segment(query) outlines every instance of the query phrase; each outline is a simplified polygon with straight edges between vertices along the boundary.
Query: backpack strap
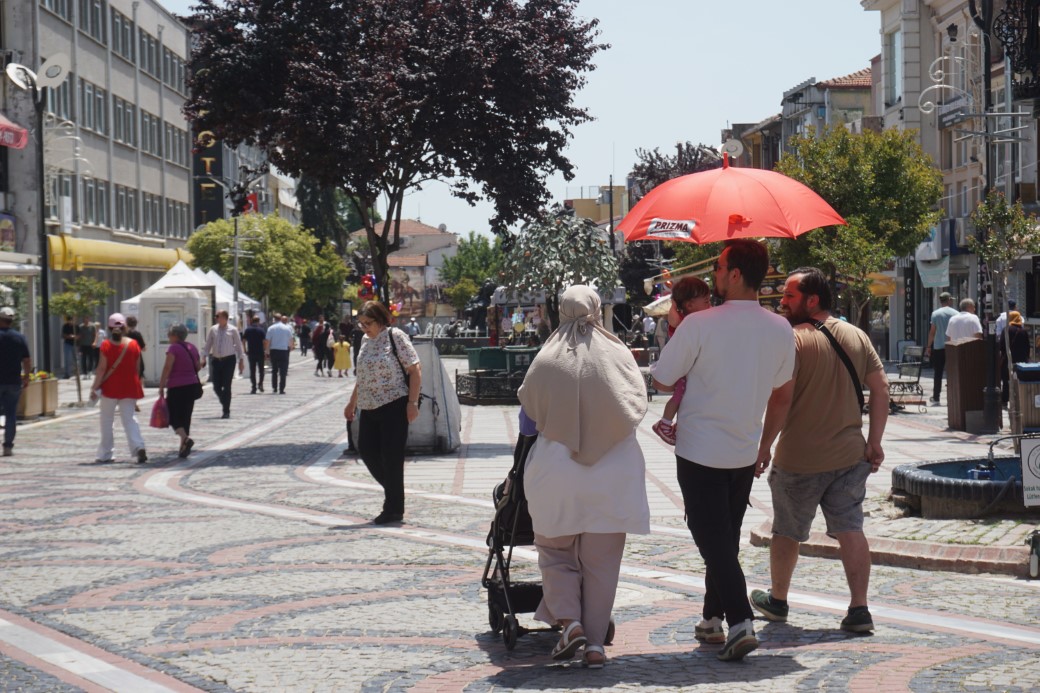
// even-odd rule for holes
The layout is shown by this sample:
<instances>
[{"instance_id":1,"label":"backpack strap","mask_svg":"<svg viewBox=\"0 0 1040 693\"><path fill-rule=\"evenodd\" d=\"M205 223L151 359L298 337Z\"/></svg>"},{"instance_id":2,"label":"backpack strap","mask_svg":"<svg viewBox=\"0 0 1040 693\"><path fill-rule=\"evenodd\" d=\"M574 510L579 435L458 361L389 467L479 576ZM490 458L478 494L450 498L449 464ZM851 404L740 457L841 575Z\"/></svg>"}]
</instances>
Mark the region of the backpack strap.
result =
<instances>
[{"instance_id":1,"label":"backpack strap","mask_svg":"<svg viewBox=\"0 0 1040 693\"><path fill-rule=\"evenodd\" d=\"M853 383L855 392L857 396L861 411L865 404L865 399L860 381L849 356L831 332L822 321L811 319L809 321L813 326L827 337L837 354L848 371Z\"/></svg>"}]
</instances>

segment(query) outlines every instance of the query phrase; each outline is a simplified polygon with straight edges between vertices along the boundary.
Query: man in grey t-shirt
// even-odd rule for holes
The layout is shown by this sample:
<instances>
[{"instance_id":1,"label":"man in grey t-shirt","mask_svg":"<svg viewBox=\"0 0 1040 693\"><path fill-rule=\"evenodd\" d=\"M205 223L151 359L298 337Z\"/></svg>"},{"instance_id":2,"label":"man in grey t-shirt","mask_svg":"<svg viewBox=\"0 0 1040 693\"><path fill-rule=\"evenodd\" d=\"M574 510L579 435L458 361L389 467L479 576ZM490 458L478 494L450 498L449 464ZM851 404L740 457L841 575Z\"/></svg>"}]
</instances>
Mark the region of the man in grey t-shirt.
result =
<instances>
[{"instance_id":1,"label":"man in grey t-shirt","mask_svg":"<svg viewBox=\"0 0 1040 693\"><path fill-rule=\"evenodd\" d=\"M941 391L943 374L946 360L945 349L946 332L949 320L958 313L951 305L953 296L947 292L942 292L939 297L941 306L932 313L930 320L931 325L927 345L925 349L925 356L929 356L934 370L934 377L933 396L929 402L934 405L938 405Z\"/></svg>"}]
</instances>

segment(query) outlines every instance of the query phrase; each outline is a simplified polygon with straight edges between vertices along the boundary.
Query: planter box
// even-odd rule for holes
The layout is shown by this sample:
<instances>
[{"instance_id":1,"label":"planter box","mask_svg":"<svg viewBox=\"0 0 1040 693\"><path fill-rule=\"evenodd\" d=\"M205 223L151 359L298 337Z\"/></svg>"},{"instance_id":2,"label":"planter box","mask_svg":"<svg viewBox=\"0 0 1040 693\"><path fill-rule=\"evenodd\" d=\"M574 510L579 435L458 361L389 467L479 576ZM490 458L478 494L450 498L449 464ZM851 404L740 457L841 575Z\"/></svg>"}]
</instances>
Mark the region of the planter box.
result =
<instances>
[{"instance_id":1,"label":"planter box","mask_svg":"<svg viewBox=\"0 0 1040 693\"><path fill-rule=\"evenodd\" d=\"M58 379L54 378L38 381L42 386L43 393L42 414L48 416L55 416L59 404L58 383Z\"/></svg>"},{"instance_id":2,"label":"planter box","mask_svg":"<svg viewBox=\"0 0 1040 693\"><path fill-rule=\"evenodd\" d=\"M43 412L43 387L41 381L32 381L22 390L17 411L17 416L20 419L33 418L40 416Z\"/></svg>"}]
</instances>

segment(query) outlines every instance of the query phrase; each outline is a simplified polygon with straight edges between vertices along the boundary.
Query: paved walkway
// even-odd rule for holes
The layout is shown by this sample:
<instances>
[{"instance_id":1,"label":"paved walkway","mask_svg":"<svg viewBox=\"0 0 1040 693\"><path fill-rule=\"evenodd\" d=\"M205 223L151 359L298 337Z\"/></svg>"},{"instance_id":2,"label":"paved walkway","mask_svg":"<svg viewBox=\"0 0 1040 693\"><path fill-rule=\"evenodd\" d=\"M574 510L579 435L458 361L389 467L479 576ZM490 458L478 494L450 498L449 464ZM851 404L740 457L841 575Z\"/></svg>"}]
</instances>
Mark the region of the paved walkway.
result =
<instances>
[{"instance_id":1,"label":"paved walkway","mask_svg":"<svg viewBox=\"0 0 1040 693\"><path fill-rule=\"evenodd\" d=\"M717 646L700 646L691 637L703 588L703 566L684 527L671 452L648 428L665 401L657 397L638 436L647 458L653 534L629 539L615 614L619 631L606 670L591 673L574 664L548 665L552 634L526 634L511 652L487 626L486 596L479 579L486 560L491 491L511 465L516 407L463 407L463 446L453 454L410 459L405 475L409 493L407 523L396 528L366 524L380 509L381 493L355 459L343 456L342 407L348 382L311 376L311 362L294 357L286 396L248 395L248 381L237 380L231 418L225 421L212 394L200 400L193 429L197 453L178 461L172 433L145 429L151 463L133 465L126 450L115 464L94 465L96 410L63 409L60 417L20 427L14 455L0 465L0 690L120 690L480 691L508 689L569 690L794 690L1033 690L1040 674L1040 583L1007 576L907 569L911 561L875 567L870 592L878 632L870 638L851 637L836 629L848 601L840 562L804 557L796 574L789 624L759 624L762 649L740 664L717 663ZM1007 521L931 521L894 517L884 499L889 481L884 470L871 478L869 533L874 543L893 542L915 557L963 543L962 556L933 565L987 567L972 551L1018 545L1032 524ZM941 430L932 412L894 416L886 436L887 468L909 460L983 455L986 441ZM768 584L768 551L748 544L742 554L750 588ZM762 480L756 484L745 531L763 531L770 516L769 491ZM518 547L514 564L518 577L538 580L530 547Z\"/></svg>"}]
</instances>

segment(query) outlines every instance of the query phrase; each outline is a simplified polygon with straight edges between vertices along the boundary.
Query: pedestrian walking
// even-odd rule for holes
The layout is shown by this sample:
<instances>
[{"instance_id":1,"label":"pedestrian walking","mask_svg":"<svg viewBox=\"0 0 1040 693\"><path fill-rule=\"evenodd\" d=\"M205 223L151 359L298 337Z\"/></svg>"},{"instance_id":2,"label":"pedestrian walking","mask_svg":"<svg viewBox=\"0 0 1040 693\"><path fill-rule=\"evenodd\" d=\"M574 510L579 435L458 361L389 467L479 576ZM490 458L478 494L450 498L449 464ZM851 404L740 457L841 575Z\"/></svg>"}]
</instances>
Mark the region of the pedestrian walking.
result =
<instances>
[{"instance_id":1,"label":"pedestrian walking","mask_svg":"<svg viewBox=\"0 0 1040 693\"><path fill-rule=\"evenodd\" d=\"M271 383L272 393L285 394L285 390L289 361L289 356L294 346L294 336L291 328L288 323L289 317L283 314L280 320L271 325L267 330L264 346L271 363L272 378Z\"/></svg>"},{"instance_id":2,"label":"pedestrian walking","mask_svg":"<svg viewBox=\"0 0 1040 693\"><path fill-rule=\"evenodd\" d=\"M32 369L30 355L25 337L12 327L16 314L13 307L0 307L0 411L4 416L3 457L12 456L17 424L17 412L22 390L29 385Z\"/></svg>"},{"instance_id":3,"label":"pedestrian walking","mask_svg":"<svg viewBox=\"0 0 1040 693\"><path fill-rule=\"evenodd\" d=\"M231 386L234 375L234 369L237 361L240 376L244 372L245 360L241 338L237 328L228 324L229 312L221 309L217 314L217 323L209 329L202 353L201 363L204 368L209 359L210 380L223 409L222 418L226 419L230 417L230 406L232 397Z\"/></svg>"},{"instance_id":4,"label":"pedestrian walking","mask_svg":"<svg viewBox=\"0 0 1040 693\"><path fill-rule=\"evenodd\" d=\"M365 334L357 360L356 381L344 413L348 423L359 415L358 451L369 472L384 489L384 504L381 512L373 521L376 525L402 521L405 508L404 479L404 457L409 424L417 419L421 384L420 360L407 336L400 330L391 327L391 317L386 307L376 301L367 301L358 312L358 321Z\"/></svg>"},{"instance_id":5,"label":"pedestrian walking","mask_svg":"<svg viewBox=\"0 0 1040 693\"><path fill-rule=\"evenodd\" d=\"M540 433L525 461L524 483L543 582L543 597L534 617L563 630L551 656L556 660L571 659L583 647L586 666L600 669L606 661L603 646L607 639L627 533L648 534L650 517L646 491L644 458L635 433L647 409L645 381L625 344L602 327L599 295L590 287L578 285L567 288L560 301L560 326L543 346L528 370L518 394L522 407L521 421L528 416Z\"/></svg>"},{"instance_id":6,"label":"pedestrian walking","mask_svg":"<svg viewBox=\"0 0 1040 693\"><path fill-rule=\"evenodd\" d=\"M262 327L258 316L253 316L250 320L250 324L243 332L242 337L246 345L246 351L249 364L249 374L251 386L250 394L256 394L258 390L264 392L264 374L265 352L266 330Z\"/></svg>"},{"instance_id":7,"label":"pedestrian walking","mask_svg":"<svg viewBox=\"0 0 1040 693\"><path fill-rule=\"evenodd\" d=\"M100 346L100 357L91 389L91 401L100 400L99 410L100 440L95 463L112 462L114 450L114 437L113 430L115 413L118 408L123 429L128 441L131 455L136 457L138 463L145 463L147 459L145 444L135 417L135 405L144 395L138 369L140 348L136 341L126 336L126 318L121 313L114 313L107 318L110 335Z\"/></svg>"},{"instance_id":8,"label":"pedestrian walking","mask_svg":"<svg viewBox=\"0 0 1040 693\"><path fill-rule=\"evenodd\" d=\"M416 336L420 333L420 329L416 320L413 316L406 325L404 329L410 339L414 338Z\"/></svg>"},{"instance_id":9,"label":"pedestrian walking","mask_svg":"<svg viewBox=\"0 0 1040 693\"><path fill-rule=\"evenodd\" d=\"M306 357L308 350L312 347L311 338L312 329L309 323L304 319L300 324L298 329L299 335L299 340L302 356Z\"/></svg>"},{"instance_id":10,"label":"pedestrian walking","mask_svg":"<svg viewBox=\"0 0 1040 693\"><path fill-rule=\"evenodd\" d=\"M770 395L757 461L756 477L772 465L768 475L773 507L772 536L770 547L770 590L752 590L751 603L769 621L786 621L789 613L788 594L801 543L808 540L817 508L823 509L828 535L836 538L851 597L848 610L839 627L855 634L873 631L874 626L867 602L871 560L868 542L863 531L863 503L868 475L878 471L884 459L882 439L889 412L888 384L882 363L866 333L846 321L831 316L832 294L826 275L817 268L805 267L794 270L787 278L780 304L783 313L793 327L796 347L795 378ZM870 397L868 436L862 436L862 383L869 387ZM779 432L775 455L769 451Z\"/></svg>"},{"instance_id":11,"label":"pedestrian walking","mask_svg":"<svg viewBox=\"0 0 1040 693\"><path fill-rule=\"evenodd\" d=\"M96 364L94 353L94 345L97 335L97 331L93 323L88 316L83 316L81 323L77 327L76 331L78 348L80 353L81 367L81 374L86 375L91 374L94 370Z\"/></svg>"},{"instance_id":12,"label":"pedestrian walking","mask_svg":"<svg viewBox=\"0 0 1040 693\"><path fill-rule=\"evenodd\" d=\"M980 321L976 314L975 302L968 297L959 301L960 312L950 318L946 331L946 342L953 344L974 340L981 340L983 336L983 329Z\"/></svg>"},{"instance_id":13,"label":"pedestrian walking","mask_svg":"<svg viewBox=\"0 0 1040 693\"><path fill-rule=\"evenodd\" d=\"M325 356L327 349L326 344L327 336L325 332L326 326L323 316L319 314L316 324L311 333L312 347L316 364L314 376L324 376Z\"/></svg>"},{"instance_id":14,"label":"pedestrian walking","mask_svg":"<svg viewBox=\"0 0 1040 693\"><path fill-rule=\"evenodd\" d=\"M714 267L714 293L725 301L721 306L692 315L682 321L662 353L653 376L655 387L662 392L671 392L676 381L685 375L688 390L698 393L696 397L684 397L677 413L677 473L689 528L706 566L702 620L695 628L695 639L711 643L726 642L716 658L726 661L739 660L758 647L745 579L738 557L742 523L754 479L758 446L762 430L762 419L770 394L790 381L794 366L794 341L791 326L784 318L764 309L758 302L758 292L769 265L768 250L755 240L728 240ZM728 637L723 635L722 620L729 625Z\"/></svg>"},{"instance_id":15,"label":"pedestrian walking","mask_svg":"<svg viewBox=\"0 0 1040 693\"><path fill-rule=\"evenodd\" d=\"M998 338L998 361L1000 372L1002 392L1002 402L1005 407L1009 404L1010 394L1008 351L1010 351L1010 363L1014 364L1028 361L1030 353L1030 339L1020 312L1012 310L1008 312L1007 322L1005 328Z\"/></svg>"},{"instance_id":16,"label":"pedestrian walking","mask_svg":"<svg viewBox=\"0 0 1040 693\"><path fill-rule=\"evenodd\" d=\"M950 320L958 312L951 306L952 296L947 291L939 294L940 308L933 311L930 317L930 326L927 344L924 352L930 359L933 369L933 394L929 404L937 405L939 404L946 359L945 349L946 339L946 330Z\"/></svg>"},{"instance_id":17,"label":"pedestrian walking","mask_svg":"<svg viewBox=\"0 0 1040 693\"><path fill-rule=\"evenodd\" d=\"M76 341L76 327L72 316L66 315L62 327L63 360L64 372L64 378L69 379L75 370L77 356Z\"/></svg>"},{"instance_id":18,"label":"pedestrian walking","mask_svg":"<svg viewBox=\"0 0 1040 693\"><path fill-rule=\"evenodd\" d=\"M341 332L337 342L333 345L334 361L334 369L338 371L338 375L340 378L344 377L344 372L348 373L351 368L351 347L347 340L346 332Z\"/></svg>"},{"instance_id":19,"label":"pedestrian walking","mask_svg":"<svg viewBox=\"0 0 1040 693\"><path fill-rule=\"evenodd\" d=\"M100 322L95 322L93 323L95 338L92 346L94 369L98 367L100 355L100 347L108 338L108 334Z\"/></svg>"},{"instance_id":20,"label":"pedestrian walking","mask_svg":"<svg viewBox=\"0 0 1040 693\"><path fill-rule=\"evenodd\" d=\"M136 316L130 315L126 317L127 331L125 335L138 343L142 355L138 367L139 375L143 382L145 369L143 359L143 354L146 349L146 342L141 332L137 329L138 325L138 320Z\"/></svg>"},{"instance_id":21,"label":"pedestrian walking","mask_svg":"<svg viewBox=\"0 0 1040 693\"><path fill-rule=\"evenodd\" d=\"M178 457L186 459L195 444L190 435L194 404L201 395L202 386L198 374L202 367L199 353L195 346L187 341L188 331L185 325L177 323L171 326L167 334L169 343L159 384L159 396L166 399L169 415L169 425L180 438Z\"/></svg>"}]
</instances>

